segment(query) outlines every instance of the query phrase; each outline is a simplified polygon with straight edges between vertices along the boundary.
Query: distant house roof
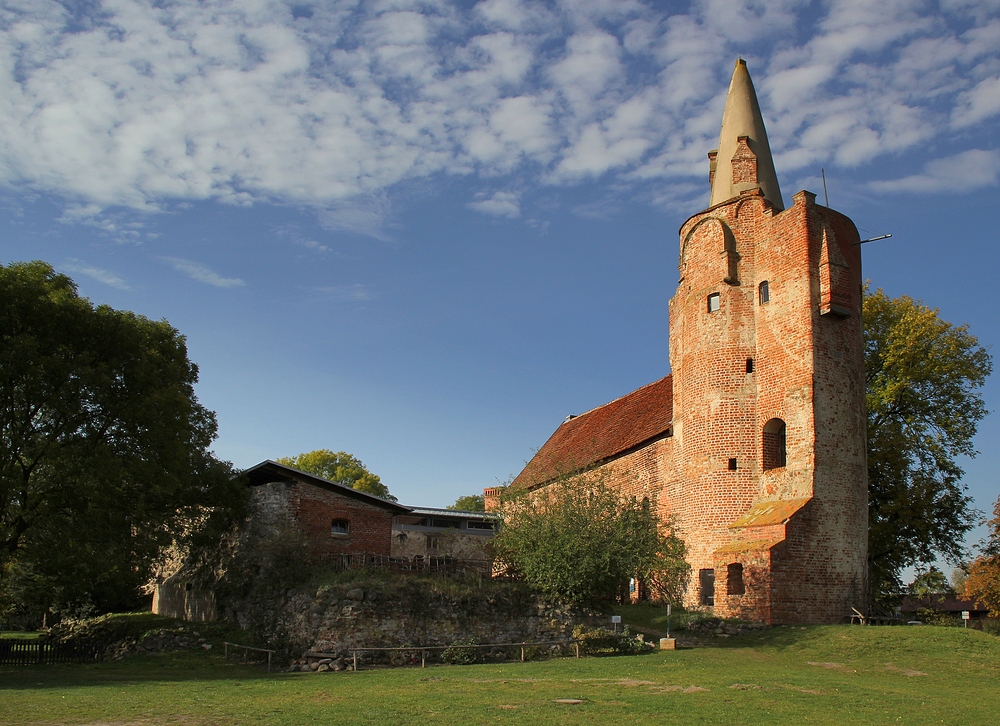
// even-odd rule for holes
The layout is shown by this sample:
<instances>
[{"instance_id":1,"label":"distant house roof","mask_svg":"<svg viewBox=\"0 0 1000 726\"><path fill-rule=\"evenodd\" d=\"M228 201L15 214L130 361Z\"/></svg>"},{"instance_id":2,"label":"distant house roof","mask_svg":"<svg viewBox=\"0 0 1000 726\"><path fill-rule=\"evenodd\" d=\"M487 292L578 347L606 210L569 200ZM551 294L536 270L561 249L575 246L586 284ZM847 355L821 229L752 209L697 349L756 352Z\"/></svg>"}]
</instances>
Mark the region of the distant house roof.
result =
<instances>
[{"instance_id":1,"label":"distant house roof","mask_svg":"<svg viewBox=\"0 0 1000 726\"><path fill-rule=\"evenodd\" d=\"M512 483L514 488L530 488L550 481L562 475L572 474L609 460L668 432L672 421L672 379L669 375L611 402L565 421L546 442Z\"/></svg>"},{"instance_id":2,"label":"distant house roof","mask_svg":"<svg viewBox=\"0 0 1000 726\"><path fill-rule=\"evenodd\" d=\"M977 606L976 601L960 599L953 596L930 595L921 597L906 596L902 601L901 612L915 612L919 609L926 608L944 612L957 612L966 611L983 614L987 613L989 609L984 606Z\"/></svg>"},{"instance_id":3,"label":"distant house roof","mask_svg":"<svg viewBox=\"0 0 1000 726\"><path fill-rule=\"evenodd\" d=\"M484 520L491 519L496 519L497 515L481 511L469 511L422 507L409 507L410 513L417 516L434 517L451 517L455 518Z\"/></svg>"},{"instance_id":4,"label":"distant house roof","mask_svg":"<svg viewBox=\"0 0 1000 726\"><path fill-rule=\"evenodd\" d=\"M246 477L250 484L255 486L278 481L298 481L307 483L347 497L352 498L397 514L409 513L411 508L352 488L343 484L327 480L323 478L270 460L267 460L240 473Z\"/></svg>"}]
</instances>

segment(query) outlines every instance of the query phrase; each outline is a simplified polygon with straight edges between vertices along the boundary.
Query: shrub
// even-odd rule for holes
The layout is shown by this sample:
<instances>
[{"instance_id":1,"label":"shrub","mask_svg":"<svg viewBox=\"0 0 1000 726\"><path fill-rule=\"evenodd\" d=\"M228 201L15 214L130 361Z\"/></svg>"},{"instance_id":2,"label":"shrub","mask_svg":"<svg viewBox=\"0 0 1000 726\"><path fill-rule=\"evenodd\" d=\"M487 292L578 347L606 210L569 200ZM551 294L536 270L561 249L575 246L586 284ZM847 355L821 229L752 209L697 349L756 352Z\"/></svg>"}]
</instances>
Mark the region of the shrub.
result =
<instances>
[{"instance_id":1,"label":"shrub","mask_svg":"<svg viewBox=\"0 0 1000 726\"><path fill-rule=\"evenodd\" d=\"M689 567L684 559L685 545L670 528L659 521L654 502L625 496L605 483L600 473L571 476L535 492L513 492L503 498L500 510L502 525L493 542L497 561L510 576L521 578L552 599L578 605L602 598L613 597L631 577L637 577L657 588L659 595L676 601L685 585Z\"/></svg>"}]
</instances>

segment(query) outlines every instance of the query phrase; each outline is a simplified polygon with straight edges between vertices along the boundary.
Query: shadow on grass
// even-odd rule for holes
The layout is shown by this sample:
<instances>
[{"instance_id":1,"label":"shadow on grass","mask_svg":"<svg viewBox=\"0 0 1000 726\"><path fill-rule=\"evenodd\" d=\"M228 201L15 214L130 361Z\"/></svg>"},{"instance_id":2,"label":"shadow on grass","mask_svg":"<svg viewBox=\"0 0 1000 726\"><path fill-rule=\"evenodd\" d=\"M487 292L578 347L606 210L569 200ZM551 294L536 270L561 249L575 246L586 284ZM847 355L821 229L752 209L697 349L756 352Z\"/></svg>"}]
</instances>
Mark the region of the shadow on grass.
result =
<instances>
[{"instance_id":1,"label":"shadow on grass","mask_svg":"<svg viewBox=\"0 0 1000 726\"><path fill-rule=\"evenodd\" d=\"M230 680L243 681L280 679L295 675L274 670L268 674L265 664L245 664L225 661L221 656L197 653L175 652L137 656L120 661L84 664L60 664L17 666L0 666L0 692L44 688L68 688L81 686L122 685L156 682L219 681Z\"/></svg>"}]
</instances>

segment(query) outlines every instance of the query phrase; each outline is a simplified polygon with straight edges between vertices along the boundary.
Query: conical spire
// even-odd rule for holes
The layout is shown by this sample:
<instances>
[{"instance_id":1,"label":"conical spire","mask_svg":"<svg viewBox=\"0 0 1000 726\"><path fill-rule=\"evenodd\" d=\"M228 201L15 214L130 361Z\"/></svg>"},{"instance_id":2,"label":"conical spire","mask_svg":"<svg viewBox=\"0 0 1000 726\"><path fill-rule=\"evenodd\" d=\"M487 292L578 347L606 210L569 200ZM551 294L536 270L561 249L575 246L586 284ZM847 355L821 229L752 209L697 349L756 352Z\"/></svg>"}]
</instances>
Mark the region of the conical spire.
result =
<instances>
[{"instance_id":1,"label":"conical spire","mask_svg":"<svg viewBox=\"0 0 1000 726\"><path fill-rule=\"evenodd\" d=\"M709 153L711 164L711 191L710 206L724 202L747 190L760 188L764 196L779 211L784 208L764 125L755 91L744 59L739 59L736 63L728 94L723 117L718 151Z\"/></svg>"}]
</instances>

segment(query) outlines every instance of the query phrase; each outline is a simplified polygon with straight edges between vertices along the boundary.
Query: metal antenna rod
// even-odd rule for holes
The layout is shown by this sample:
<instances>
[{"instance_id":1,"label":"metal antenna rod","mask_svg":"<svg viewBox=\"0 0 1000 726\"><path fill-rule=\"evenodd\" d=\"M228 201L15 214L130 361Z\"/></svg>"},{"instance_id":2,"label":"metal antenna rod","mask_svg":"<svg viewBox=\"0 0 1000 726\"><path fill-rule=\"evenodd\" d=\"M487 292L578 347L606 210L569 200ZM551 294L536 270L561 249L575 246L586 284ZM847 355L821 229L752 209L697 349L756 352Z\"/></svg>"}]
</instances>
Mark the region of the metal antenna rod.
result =
<instances>
[{"instance_id":1,"label":"metal antenna rod","mask_svg":"<svg viewBox=\"0 0 1000 726\"><path fill-rule=\"evenodd\" d=\"M893 234L885 234L880 236L858 241L860 242L853 243L853 245L860 245L868 242L881 240L884 239L891 238Z\"/></svg>"},{"instance_id":2,"label":"metal antenna rod","mask_svg":"<svg viewBox=\"0 0 1000 726\"><path fill-rule=\"evenodd\" d=\"M825 176L825 169L821 168L821 172L823 187L824 192L825 206L829 207L829 201L827 191L827 186Z\"/></svg>"}]
</instances>

